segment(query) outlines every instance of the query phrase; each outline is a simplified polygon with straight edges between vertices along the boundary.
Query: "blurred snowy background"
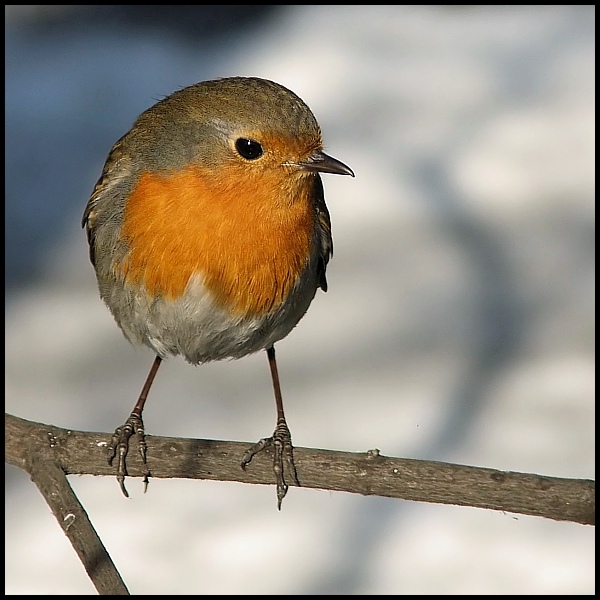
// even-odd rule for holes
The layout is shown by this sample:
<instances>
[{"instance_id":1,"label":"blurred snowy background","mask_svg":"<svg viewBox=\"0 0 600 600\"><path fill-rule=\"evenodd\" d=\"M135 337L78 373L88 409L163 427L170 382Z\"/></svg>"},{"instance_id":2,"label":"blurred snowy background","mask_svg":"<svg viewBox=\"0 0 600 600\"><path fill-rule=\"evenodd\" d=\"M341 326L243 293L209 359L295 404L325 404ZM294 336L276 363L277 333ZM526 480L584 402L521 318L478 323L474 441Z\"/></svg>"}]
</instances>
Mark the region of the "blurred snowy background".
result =
<instances>
[{"instance_id":1,"label":"blurred snowy background","mask_svg":"<svg viewBox=\"0 0 600 600\"><path fill-rule=\"evenodd\" d=\"M336 250L328 272L330 292L318 295L304 320L277 348L287 415L295 445L357 451L378 447L383 454L445 461L563 477L594 478L595 8L588 6L6 6L6 310L6 410L24 418L90 431L112 431L130 412L152 361L151 353L132 349L99 299L80 219L109 149L145 108L176 89L204 79L234 75L266 76L292 89L308 103L322 126L327 151L355 169L357 179L323 176ZM78 477L71 481L133 594L593 594L595 589L594 528L475 509L432 505L292 488L278 514L274 487L195 481L153 480L144 496L140 480L129 480L130 500L123 499L114 478ZM144 415L148 434L253 441L273 431L275 412L266 357L263 353L246 359L194 368L175 358L161 367ZM92 594L96 593L68 542L25 473L6 468L6 594Z\"/></svg>"}]
</instances>

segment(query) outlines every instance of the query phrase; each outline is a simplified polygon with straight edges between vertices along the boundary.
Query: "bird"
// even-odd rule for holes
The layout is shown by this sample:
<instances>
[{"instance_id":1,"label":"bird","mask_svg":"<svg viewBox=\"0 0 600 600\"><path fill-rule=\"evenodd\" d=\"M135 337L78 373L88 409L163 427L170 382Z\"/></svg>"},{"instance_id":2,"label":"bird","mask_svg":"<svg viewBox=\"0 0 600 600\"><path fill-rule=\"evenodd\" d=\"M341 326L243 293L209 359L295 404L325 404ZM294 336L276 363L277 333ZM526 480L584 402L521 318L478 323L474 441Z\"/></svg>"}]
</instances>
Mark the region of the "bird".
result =
<instances>
[{"instance_id":1,"label":"bird","mask_svg":"<svg viewBox=\"0 0 600 600\"><path fill-rule=\"evenodd\" d=\"M165 359L176 355L193 365L227 359L237 359L266 350L274 392L277 418L273 434L258 441L243 454L240 465L244 470L257 453L271 447L278 509L287 492L289 478L300 485L294 461L291 434L285 418L274 345L288 335L306 313L318 289L327 291L326 269L333 252L331 222L320 173L355 176L351 168L324 152L320 126L307 104L291 90L267 78L235 76L202 81L174 91L140 114L129 131L113 145L81 218L100 295L126 339L134 345L148 348L156 355L133 410L123 425L116 429L106 449L111 466L117 458L116 475L123 495L129 496L125 484L129 439L136 434L145 473L145 490L148 484L147 451L142 413L158 368Z\"/></svg>"}]
</instances>

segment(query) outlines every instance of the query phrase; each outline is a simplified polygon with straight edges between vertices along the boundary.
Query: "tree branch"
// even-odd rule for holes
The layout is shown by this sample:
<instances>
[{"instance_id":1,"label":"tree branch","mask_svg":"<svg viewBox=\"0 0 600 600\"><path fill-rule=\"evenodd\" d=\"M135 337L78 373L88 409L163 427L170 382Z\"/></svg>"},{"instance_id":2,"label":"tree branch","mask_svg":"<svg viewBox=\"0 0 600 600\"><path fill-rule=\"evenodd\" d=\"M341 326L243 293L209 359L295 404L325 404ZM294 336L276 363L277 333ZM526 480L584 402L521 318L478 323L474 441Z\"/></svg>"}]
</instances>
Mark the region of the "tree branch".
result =
<instances>
[{"instance_id":1,"label":"tree branch","mask_svg":"<svg viewBox=\"0 0 600 600\"><path fill-rule=\"evenodd\" d=\"M21 468L28 472L75 550L98 593L104 595L129 595L128 590L92 524L85 510L76 496L68 481L62 464L60 451L56 451L58 440L53 437L54 428L5 415L5 462ZM66 430L58 430L67 434Z\"/></svg>"},{"instance_id":2,"label":"tree branch","mask_svg":"<svg viewBox=\"0 0 600 600\"><path fill-rule=\"evenodd\" d=\"M595 524L595 481L560 478L429 461L385 457L376 450L360 453L353 453L295 447L294 454L299 480L302 487L397 498L407 500L476 507L584 524ZM274 485L271 454L268 450L256 456L244 472L240 466L242 454L252 443L147 436L148 464L152 477L202 479ZM27 470L39 487L40 469L33 468L32 455L40 456L58 466L66 474L115 475L115 469L107 464L104 450L111 434L73 431L25 420L6 414L6 462ZM128 472L130 477L144 477L140 456L132 448L128 456Z\"/></svg>"}]
</instances>

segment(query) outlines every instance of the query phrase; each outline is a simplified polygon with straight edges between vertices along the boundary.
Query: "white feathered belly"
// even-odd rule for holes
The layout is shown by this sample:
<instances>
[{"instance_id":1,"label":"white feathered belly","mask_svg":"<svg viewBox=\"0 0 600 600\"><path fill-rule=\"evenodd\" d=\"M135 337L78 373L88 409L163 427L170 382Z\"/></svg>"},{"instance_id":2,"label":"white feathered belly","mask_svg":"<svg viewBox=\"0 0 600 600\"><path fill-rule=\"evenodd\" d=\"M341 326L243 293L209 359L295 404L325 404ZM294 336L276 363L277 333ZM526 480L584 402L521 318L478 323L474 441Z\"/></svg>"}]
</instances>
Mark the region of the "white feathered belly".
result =
<instances>
[{"instance_id":1,"label":"white feathered belly","mask_svg":"<svg viewBox=\"0 0 600 600\"><path fill-rule=\"evenodd\" d=\"M316 269L310 265L292 288L286 300L279 306L264 315L236 315L215 302L211 293L204 284L202 276L195 275L190 279L183 294L173 301L160 296L153 298L142 288L123 283L100 287L101 294L127 339L134 345L145 345L162 357L181 355L190 363L196 364L229 358L239 358L269 347L286 336L294 327L306 312L315 294L317 286Z\"/></svg>"}]
</instances>

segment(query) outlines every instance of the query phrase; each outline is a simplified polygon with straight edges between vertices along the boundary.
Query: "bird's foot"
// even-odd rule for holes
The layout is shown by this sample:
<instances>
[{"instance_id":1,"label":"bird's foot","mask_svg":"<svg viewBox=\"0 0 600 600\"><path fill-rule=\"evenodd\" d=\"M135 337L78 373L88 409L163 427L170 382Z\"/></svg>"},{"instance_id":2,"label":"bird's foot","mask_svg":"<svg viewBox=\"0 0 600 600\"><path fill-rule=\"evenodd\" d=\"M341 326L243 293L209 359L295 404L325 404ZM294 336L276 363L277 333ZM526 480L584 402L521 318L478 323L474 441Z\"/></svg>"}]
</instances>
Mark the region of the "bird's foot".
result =
<instances>
[{"instance_id":1,"label":"bird's foot","mask_svg":"<svg viewBox=\"0 0 600 600\"><path fill-rule=\"evenodd\" d=\"M276 479L278 506L279 510L289 487L285 480L284 465L284 460L288 472L296 485L300 485L298 478L293 456L293 447L291 439L291 435L285 419L280 419L272 436L260 440L246 451L242 457L241 466L244 470L256 454L272 446L274 451L273 465L273 469Z\"/></svg>"},{"instance_id":2,"label":"bird's foot","mask_svg":"<svg viewBox=\"0 0 600 600\"><path fill-rule=\"evenodd\" d=\"M138 437L138 450L141 457L143 466L145 471L144 476L144 492L146 492L150 474L147 468L146 457L147 446L145 440L145 433L143 421L141 415L134 410L122 426L117 428L113 434L110 442L107 447L107 456L109 464L112 465L115 457L118 457L117 468L117 480L120 486L122 492L126 497L130 497L125 486L125 478L127 474L126 463L126 459L129 449L129 440L135 433Z\"/></svg>"}]
</instances>

